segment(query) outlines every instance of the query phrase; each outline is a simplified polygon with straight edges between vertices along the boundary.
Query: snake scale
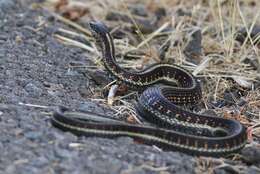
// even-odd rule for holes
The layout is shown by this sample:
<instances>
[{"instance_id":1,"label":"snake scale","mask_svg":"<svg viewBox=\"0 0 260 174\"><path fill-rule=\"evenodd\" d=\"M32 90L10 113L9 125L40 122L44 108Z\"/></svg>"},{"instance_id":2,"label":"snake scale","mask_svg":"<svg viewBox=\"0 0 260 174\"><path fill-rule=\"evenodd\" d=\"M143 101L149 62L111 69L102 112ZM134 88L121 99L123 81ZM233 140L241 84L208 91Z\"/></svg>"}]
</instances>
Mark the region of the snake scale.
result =
<instances>
[{"instance_id":1,"label":"snake scale","mask_svg":"<svg viewBox=\"0 0 260 174\"><path fill-rule=\"evenodd\" d=\"M201 99L202 95L200 84L198 80L189 72L180 66L167 64L155 64L150 66L139 72L126 70L118 65L115 59L115 52L113 40L107 27L102 22L90 22L89 25L98 46L102 52L102 60L105 67L110 73L120 81L133 88L144 90L140 96L136 105L136 110L139 116L152 123L155 126L132 124L106 117L106 116L90 112L79 112L71 111L65 108L61 108L54 112L52 119L53 125L65 131L70 131L78 135L93 136L98 136L110 138L121 136L128 136L141 141L147 144L155 145L166 150L181 151L189 154L209 156L221 156L237 152L247 143L247 134L246 129L239 121L206 115L200 115L183 108L184 104L194 104Z\"/></svg>"}]
</instances>

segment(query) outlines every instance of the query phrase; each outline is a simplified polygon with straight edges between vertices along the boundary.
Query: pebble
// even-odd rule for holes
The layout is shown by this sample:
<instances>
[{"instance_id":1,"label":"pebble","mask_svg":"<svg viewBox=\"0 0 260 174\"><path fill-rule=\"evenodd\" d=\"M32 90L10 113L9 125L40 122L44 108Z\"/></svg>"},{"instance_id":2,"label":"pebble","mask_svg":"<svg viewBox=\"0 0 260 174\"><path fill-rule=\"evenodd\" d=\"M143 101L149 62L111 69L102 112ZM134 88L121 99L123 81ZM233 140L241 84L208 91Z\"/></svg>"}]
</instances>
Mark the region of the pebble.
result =
<instances>
[{"instance_id":1,"label":"pebble","mask_svg":"<svg viewBox=\"0 0 260 174\"><path fill-rule=\"evenodd\" d=\"M258 60L257 56L249 56L251 57L246 57L243 61L243 63L248 64L254 69L252 70L256 70L259 69L259 64L260 64Z\"/></svg>"},{"instance_id":2,"label":"pebble","mask_svg":"<svg viewBox=\"0 0 260 174\"><path fill-rule=\"evenodd\" d=\"M100 114L104 114L104 112L103 108L102 108L95 103L90 101L86 101L80 104L78 109L83 112L85 111L90 112L94 112Z\"/></svg>"},{"instance_id":3,"label":"pebble","mask_svg":"<svg viewBox=\"0 0 260 174\"><path fill-rule=\"evenodd\" d=\"M92 168L93 173L106 174L108 173L108 167L109 169L109 173L110 173L113 174L111 173L117 174L115 173L120 173L120 169L121 169L123 164L122 163L120 160L116 159L111 160L107 161L104 164L104 160L108 159L108 157L106 156L104 156L104 159L100 158L98 158L94 160L89 162L88 164L91 168L91 166L95 166L95 168Z\"/></svg>"},{"instance_id":4,"label":"pebble","mask_svg":"<svg viewBox=\"0 0 260 174\"><path fill-rule=\"evenodd\" d=\"M108 74L105 72L101 70L97 70L95 71L87 71L87 73L95 83L97 85L103 86L107 85L110 81L109 77L108 79Z\"/></svg>"},{"instance_id":5,"label":"pebble","mask_svg":"<svg viewBox=\"0 0 260 174\"><path fill-rule=\"evenodd\" d=\"M260 25L255 25L252 29L251 33L250 34L251 38L256 42L254 42L254 44L258 44L259 46L260 42L259 41L259 37L258 38L258 39L254 40L257 36L259 36L260 31ZM247 32L246 28L241 28L237 33L237 35L236 40L237 40L242 43L244 42L247 37Z\"/></svg>"},{"instance_id":6,"label":"pebble","mask_svg":"<svg viewBox=\"0 0 260 174\"><path fill-rule=\"evenodd\" d=\"M200 55L201 57L202 51L202 44L201 46L202 40L202 34L200 29L197 29L192 33L189 41L187 45L184 49L184 52L187 57L189 60L190 61L196 64L199 64L201 60Z\"/></svg>"},{"instance_id":7,"label":"pebble","mask_svg":"<svg viewBox=\"0 0 260 174\"><path fill-rule=\"evenodd\" d=\"M2 9L2 11L5 11L13 7L14 7L15 3L16 3L15 0L0 0L0 13Z\"/></svg>"},{"instance_id":8,"label":"pebble","mask_svg":"<svg viewBox=\"0 0 260 174\"><path fill-rule=\"evenodd\" d=\"M246 99L247 98L241 97L237 103L237 105L241 107L246 105L248 102Z\"/></svg>"},{"instance_id":9,"label":"pebble","mask_svg":"<svg viewBox=\"0 0 260 174\"><path fill-rule=\"evenodd\" d=\"M208 109L206 110L201 113L202 115L206 115L216 117L218 117L218 114L212 109Z\"/></svg>"},{"instance_id":10,"label":"pebble","mask_svg":"<svg viewBox=\"0 0 260 174\"><path fill-rule=\"evenodd\" d=\"M143 16L144 17L148 16L147 10L145 6L142 4L136 4L132 6L131 5L129 9L131 10L132 14L134 14L138 16Z\"/></svg>"},{"instance_id":11,"label":"pebble","mask_svg":"<svg viewBox=\"0 0 260 174\"><path fill-rule=\"evenodd\" d=\"M32 83L28 83L25 87L25 89L29 94L30 95L33 97L37 97L41 96L43 91L41 91L43 90Z\"/></svg>"},{"instance_id":12,"label":"pebble","mask_svg":"<svg viewBox=\"0 0 260 174\"><path fill-rule=\"evenodd\" d=\"M2 44L8 40L7 36L3 35L0 34L0 44ZM3 54L1 48L0 51L0 56L1 58Z\"/></svg>"},{"instance_id":13,"label":"pebble","mask_svg":"<svg viewBox=\"0 0 260 174\"><path fill-rule=\"evenodd\" d=\"M259 168L255 166L251 166L245 170L245 174L260 174L260 168Z\"/></svg>"},{"instance_id":14,"label":"pebble","mask_svg":"<svg viewBox=\"0 0 260 174\"><path fill-rule=\"evenodd\" d=\"M184 8L179 8L176 12L177 15L180 16L187 16L191 17L192 16L191 12L188 11L183 9Z\"/></svg>"},{"instance_id":15,"label":"pebble","mask_svg":"<svg viewBox=\"0 0 260 174\"><path fill-rule=\"evenodd\" d=\"M31 140L35 140L39 139L42 135L42 133L40 132L35 131L32 131L25 133L25 137Z\"/></svg>"},{"instance_id":16,"label":"pebble","mask_svg":"<svg viewBox=\"0 0 260 174\"><path fill-rule=\"evenodd\" d=\"M155 12L154 12L158 22L160 22L160 20L164 18L167 14L166 9L162 7L160 7L156 9Z\"/></svg>"},{"instance_id":17,"label":"pebble","mask_svg":"<svg viewBox=\"0 0 260 174\"><path fill-rule=\"evenodd\" d=\"M134 18L134 19L140 30L143 34L148 34L156 30L157 28L157 26L155 24L156 21L152 20L154 19L144 18ZM123 21L127 23L131 23L132 25L132 19L127 15L116 12L110 12L112 11L108 12L107 17L106 15L106 20L113 21ZM136 32L136 29L134 25L133 25L129 28L127 28L133 32Z\"/></svg>"},{"instance_id":18,"label":"pebble","mask_svg":"<svg viewBox=\"0 0 260 174\"><path fill-rule=\"evenodd\" d=\"M74 71L69 69L65 74L65 75L70 76L78 76L80 74L76 71Z\"/></svg>"},{"instance_id":19,"label":"pebble","mask_svg":"<svg viewBox=\"0 0 260 174\"><path fill-rule=\"evenodd\" d=\"M225 164L220 166L219 166L215 168L214 167L213 173L216 174L239 174L239 171L232 166L230 165Z\"/></svg>"},{"instance_id":20,"label":"pebble","mask_svg":"<svg viewBox=\"0 0 260 174\"><path fill-rule=\"evenodd\" d=\"M133 142L133 138L129 137L119 137L118 139L117 137L117 142L120 144L126 144L124 145L133 144L134 140Z\"/></svg>"},{"instance_id":21,"label":"pebble","mask_svg":"<svg viewBox=\"0 0 260 174\"><path fill-rule=\"evenodd\" d=\"M254 164L260 164L260 146L254 145L250 146L248 146L242 149L241 153L243 158L247 163Z\"/></svg>"}]
</instances>

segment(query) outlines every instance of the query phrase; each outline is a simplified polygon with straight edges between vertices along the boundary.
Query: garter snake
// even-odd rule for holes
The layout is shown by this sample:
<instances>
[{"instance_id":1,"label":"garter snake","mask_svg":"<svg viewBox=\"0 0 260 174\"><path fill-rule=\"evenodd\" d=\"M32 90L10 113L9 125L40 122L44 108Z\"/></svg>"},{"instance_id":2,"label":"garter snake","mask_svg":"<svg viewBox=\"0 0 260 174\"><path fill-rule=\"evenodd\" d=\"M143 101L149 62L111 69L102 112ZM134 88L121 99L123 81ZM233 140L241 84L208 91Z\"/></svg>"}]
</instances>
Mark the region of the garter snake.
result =
<instances>
[{"instance_id":1,"label":"garter snake","mask_svg":"<svg viewBox=\"0 0 260 174\"><path fill-rule=\"evenodd\" d=\"M239 121L223 118L197 114L186 109L181 105L196 103L202 96L201 88L199 82L191 73L177 65L163 64L155 64L150 66L139 72L129 71L120 67L115 60L115 51L112 37L109 32L108 28L100 22L90 22L89 25L97 44L102 52L102 58L105 68L120 81L131 87L144 90L138 100L136 107L137 113L146 120L158 126L151 126L132 124L108 118L102 115L93 113L86 113L72 111L62 108L53 113L52 123L57 127L67 131L71 131L79 135L108 137L129 136L143 141L144 143L156 145L167 150L181 151L186 153L198 155L213 156L221 156L239 151L247 143L247 136L246 129ZM168 85L173 82L176 85ZM160 85L154 85L158 83L163 83Z\"/></svg>"}]
</instances>

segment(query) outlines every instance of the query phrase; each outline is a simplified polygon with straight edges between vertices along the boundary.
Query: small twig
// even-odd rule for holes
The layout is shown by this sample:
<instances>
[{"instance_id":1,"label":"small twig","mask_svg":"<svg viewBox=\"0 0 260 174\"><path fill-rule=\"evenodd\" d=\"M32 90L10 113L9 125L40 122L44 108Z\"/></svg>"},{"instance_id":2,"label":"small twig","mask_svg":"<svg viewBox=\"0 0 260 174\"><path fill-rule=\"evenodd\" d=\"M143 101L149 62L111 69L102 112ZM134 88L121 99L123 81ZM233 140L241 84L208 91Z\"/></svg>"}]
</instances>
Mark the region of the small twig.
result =
<instances>
[{"instance_id":1,"label":"small twig","mask_svg":"<svg viewBox=\"0 0 260 174\"><path fill-rule=\"evenodd\" d=\"M74 148L86 147L85 146L85 145L81 143L69 143L69 147Z\"/></svg>"},{"instance_id":2,"label":"small twig","mask_svg":"<svg viewBox=\"0 0 260 174\"><path fill-rule=\"evenodd\" d=\"M114 101L116 100L114 99L119 86L120 85L114 84L116 85L112 85L109 91L108 95L107 102L109 106L112 106Z\"/></svg>"},{"instance_id":3,"label":"small twig","mask_svg":"<svg viewBox=\"0 0 260 174\"><path fill-rule=\"evenodd\" d=\"M111 82L110 83L103 87L103 89L107 89L108 88L112 85L118 81L116 80L115 80Z\"/></svg>"},{"instance_id":4,"label":"small twig","mask_svg":"<svg viewBox=\"0 0 260 174\"><path fill-rule=\"evenodd\" d=\"M155 145L151 146L160 152L162 152L162 149Z\"/></svg>"},{"instance_id":5,"label":"small twig","mask_svg":"<svg viewBox=\"0 0 260 174\"><path fill-rule=\"evenodd\" d=\"M132 92L128 94L120 97L117 99L123 99L136 94L138 92Z\"/></svg>"},{"instance_id":6,"label":"small twig","mask_svg":"<svg viewBox=\"0 0 260 174\"><path fill-rule=\"evenodd\" d=\"M39 105L27 103L19 102L18 104L20 105L32 107L39 108L48 109L53 108L49 106Z\"/></svg>"}]
</instances>

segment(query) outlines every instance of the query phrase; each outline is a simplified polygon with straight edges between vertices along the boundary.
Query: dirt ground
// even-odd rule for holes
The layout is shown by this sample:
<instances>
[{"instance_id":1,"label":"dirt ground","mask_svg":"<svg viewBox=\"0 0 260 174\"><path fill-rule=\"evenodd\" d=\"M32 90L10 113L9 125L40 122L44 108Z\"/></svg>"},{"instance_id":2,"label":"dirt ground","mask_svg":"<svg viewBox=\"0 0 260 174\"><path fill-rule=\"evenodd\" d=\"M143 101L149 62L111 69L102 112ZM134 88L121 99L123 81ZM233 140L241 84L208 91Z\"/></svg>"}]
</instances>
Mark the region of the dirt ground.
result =
<instances>
[{"instance_id":1,"label":"dirt ground","mask_svg":"<svg viewBox=\"0 0 260 174\"><path fill-rule=\"evenodd\" d=\"M84 33L53 14L61 14L70 19L81 18L74 22L86 28L87 19L105 20L109 21L109 15L104 18L99 8L93 5L93 9L88 9L81 15L90 18L81 17L78 13L74 14L70 8L57 7L55 12L55 5L45 4L41 1L17 0L0 0L0 155L0 173L6 174L21 173L93 173L97 174L118 173L124 174L179 173L214 173L218 174L239 173L260 173L260 162L259 129L255 130L259 122L259 106L260 96L258 92L259 88L259 48L256 43L254 47L248 43L243 48L243 54L231 53L236 58L240 55L248 62L243 64L242 69L237 67L238 60L228 59L222 59L226 55L222 51L222 47L218 40L213 41L217 34L210 30L202 29L203 44L199 42L201 35L192 33L191 38L195 39L195 45L187 39L181 40L175 38L175 42L171 44L172 52L167 51L165 57L161 51L157 56L165 61L167 56L171 58L169 62L179 56L172 56L184 48L177 45L181 42L189 42L185 52L194 56L190 61L194 65L200 65L200 70L194 66L186 67L190 70L199 72L196 75L201 79L205 93L203 100L207 106L202 104L198 106L200 112L204 111L218 113L222 116L233 117L240 120L248 126L253 126L253 137L251 142L238 154L225 158L217 158L195 157L178 152L163 151L155 147L137 143L132 138L124 137L113 139L78 137L68 132L64 132L52 126L50 120L51 113L55 107L60 105L85 111L92 111L109 115L128 115L135 100L135 96L117 103L112 108L106 104L106 95L102 88L113 80L105 69L101 67L97 54L86 50L93 47L94 43L91 37L81 37ZM129 37L131 45L137 45L142 42L128 34L132 32L126 25L126 29L114 31L113 35L117 40L115 41L118 52L124 51L125 41L119 39ZM160 17L175 13L182 15L188 15L193 12L191 8L172 12L154 9L150 5L149 9ZM210 54L214 54L215 61L208 70L203 72L204 64L197 63L204 61L194 55L201 54L205 57ZM153 24L149 23L141 27L142 33L149 34L158 29L161 23ZM230 70L237 73L237 77L245 72L245 78L238 78L234 79L228 74L212 71L221 68L225 71ZM145 9L141 2L136 4L135 13L141 16ZM76 44L58 37L62 35L69 36L78 41ZM255 1L246 1L248 8L259 9ZM176 63L186 66L189 59L181 60L177 58ZM113 20L109 24L112 30L119 24ZM104 7L106 3L112 5L112 1L102 1L100 6ZM240 48L238 40L233 45L233 50ZM73 35L61 29L75 32L81 35ZM241 109L245 109L237 114L228 114ZM110 13L110 19L119 16ZM151 40L151 44L160 45L160 43ZM244 64L250 64L251 68L245 68ZM126 62L120 58L121 63L127 66ZM86 44L87 48L81 46L79 42ZM96 4L92 1L83 1L86 3ZM140 18L140 24L147 21ZM143 53L144 49L140 49L137 53ZM130 63L137 60L129 59ZM254 84L254 88L247 87ZM217 83L220 88L215 88ZM158 50L158 46L152 49ZM259 20L254 22L259 24ZM192 9L196 10L197 6Z\"/></svg>"}]
</instances>

